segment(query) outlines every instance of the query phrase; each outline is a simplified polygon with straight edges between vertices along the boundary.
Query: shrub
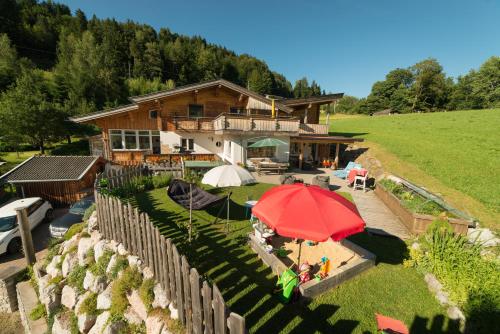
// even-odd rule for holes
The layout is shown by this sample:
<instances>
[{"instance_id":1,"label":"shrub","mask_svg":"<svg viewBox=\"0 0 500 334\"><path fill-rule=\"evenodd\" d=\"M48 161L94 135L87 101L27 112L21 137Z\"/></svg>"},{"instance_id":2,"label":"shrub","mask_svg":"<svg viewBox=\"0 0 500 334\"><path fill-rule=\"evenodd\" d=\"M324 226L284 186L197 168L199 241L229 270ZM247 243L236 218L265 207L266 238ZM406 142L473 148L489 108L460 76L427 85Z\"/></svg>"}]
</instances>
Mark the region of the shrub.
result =
<instances>
[{"instance_id":1,"label":"shrub","mask_svg":"<svg viewBox=\"0 0 500 334\"><path fill-rule=\"evenodd\" d=\"M88 296L82 303L79 310L79 314L97 315L98 315L97 304L97 300L98 294L93 292L88 295Z\"/></svg>"},{"instance_id":2,"label":"shrub","mask_svg":"<svg viewBox=\"0 0 500 334\"><path fill-rule=\"evenodd\" d=\"M96 209L96 206L94 202L91 206L86 209L84 213L83 219L84 223L85 221L86 223L92 214Z\"/></svg>"},{"instance_id":3,"label":"shrub","mask_svg":"<svg viewBox=\"0 0 500 334\"><path fill-rule=\"evenodd\" d=\"M43 266L46 267L58 253L60 248L61 243L65 240L61 238L60 239L50 238L48 242L48 249L47 254L45 258Z\"/></svg>"},{"instance_id":4,"label":"shrub","mask_svg":"<svg viewBox=\"0 0 500 334\"><path fill-rule=\"evenodd\" d=\"M128 264L129 264L127 259L126 257L121 255L117 255L116 261L115 265L111 268L109 275L109 276L111 279L115 279L118 275L118 273L126 268L127 268Z\"/></svg>"},{"instance_id":5,"label":"shrub","mask_svg":"<svg viewBox=\"0 0 500 334\"><path fill-rule=\"evenodd\" d=\"M57 275L59 276L56 276L50 279L48 282L49 286L51 284L59 285L62 282L63 278L61 275Z\"/></svg>"},{"instance_id":6,"label":"shrub","mask_svg":"<svg viewBox=\"0 0 500 334\"><path fill-rule=\"evenodd\" d=\"M167 187L170 183L172 178L172 174L170 173L160 173L160 174L152 176L153 187L156 189L158 188L162 188Z\"/></svg>"},{"instance_id":7,"label":"shrub","mask_svg":"<svg viewBox=\"0 0 500 334\"><path fill-rule=\"evenodd\" d=\"M147 279L142 282L142 283L139 289L139 294L148 311L149 312L152 308L152 304L154 300L154 293L153 289L155 284L153 279Z\"/></svg>"},{"instance_id":8,"label":"shrub","mask_svg":"<svg viewBox=\"0 0 500 334\"><path fill-rule=\"evenodd\" d=\"M98 261L92 265L89 269L94 275L99 276L103 276L106 274L106 270L113 253L111 250L105 250L103 254L99 257Z\"/></svg>"},{"instance_id":9,"label":"shrub","mask_svg":"<svg viewBox=\"0 0 500 334\"><path fill-rule=\"evenodd\" d=\"M32 320L36 320L41 319L41 318L46 316L46 309L44 305L45 304L38 303L36 307L32 309L32 310L29 315L29 318Z\"/></svg>"},{"instance_id":10,"label":"shrub","mask_svg":"<svg viewBox=\"0 0 500 334\"><path fill-rule=\"evenodd\" d=\"M120 315L124 313L127 307L128 303L126 296L131 290L139 288L141 284L142 280L141 274L135 266L133 267L129 267L125 269L121 277L113 283L112 287L111 298L111 306L110 310L111 314Z\"/></svg>"},{"instance_id":11,"label":"shrub","mask_svg":"<svg viewBox=\"0 0 500 334\"><path fill-rule=\"evenodd\" d=\"M469 243L466 237L459 235L455 235L441 222L436 222L420 240L420 245L418 249L410 248L410 254L411 258L404 264L414 266L423 271L433 273L441 282L449 294L451 300L463 309L470 324L476 327L477 332L482 330L486 332L494 328L494 320L500 308L500 266L500 262L496 259L488 259L481 256L481 246L473 243Z\"/></svg>"},{"instance_id":12,"label":"shrub","mask_svg":"<svg viewBox=\"0 0 500 334\"><path fill-rule=\"evenodd\" d=\"M79 223L71 226L67 231L64 236L64 240L68 240L72 238L75 235L81 232L85 226L85 224L83 223Z\"/></svg>"},{"instance_id":13,"label":"shrub","mask_svg":"<svg viewBox=\"0 0 500 334\"><path fill-rule=\"evenodd\" d=\"M86 274L86 270L84 266L76 265L74 269L70 272L67 278L67 283L72 287L76 289L80 295L84 292L83 283Z\"/></svg>"}]
</instances>

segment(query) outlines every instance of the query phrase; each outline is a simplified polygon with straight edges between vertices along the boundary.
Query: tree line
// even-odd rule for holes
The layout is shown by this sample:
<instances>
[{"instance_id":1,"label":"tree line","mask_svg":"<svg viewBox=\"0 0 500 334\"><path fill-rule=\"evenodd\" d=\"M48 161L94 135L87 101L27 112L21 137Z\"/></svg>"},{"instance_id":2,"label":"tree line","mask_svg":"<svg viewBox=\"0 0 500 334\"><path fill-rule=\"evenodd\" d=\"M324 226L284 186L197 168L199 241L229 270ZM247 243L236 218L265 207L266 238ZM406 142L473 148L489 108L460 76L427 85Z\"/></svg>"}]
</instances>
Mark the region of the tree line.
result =
<instances>
[{"instance_id":1,"label":"tree line","mask_svg":"<svg viewBox=\"0 0 500 334\"><path fill-rule=\"evenodd\" d=\"M478 70L473 70L455 80L445 74L442 67L436 59L427 59L407 68L398 68L389 72L384 80L375 82L372 87L370 94L365 98L358 98L351 96L344 96L335 107L335 112L357 114L371 114L385 110L400 113L423 112L430 112L447 110L478 109L500 107L500 57L494 56L485 61ZM333 111L332 105L328 111Z\"/></svg>"},{"instance_id":2,"label":"tree line","mask_svg":"<svg viewBox=\"0 0 500 334\"><path fill-rule=\"evenodd\" d=\"M65 121L69 117L128 103L127 97L219 78L223 78L262 94L270 94L286 97L306 97L324 93L314 80L310 84L306 78L298 79L294 86L281 74L271 70L265 62L247 54L238 55L227 48L209 43L200 36L189 37L175 33L164 27L157 31L148 25L131 21L121 22L111 19L87 18L83 11L78 10L73 14L67 6L50 1L41 3L36 0L1 0L0 5L0 124L1 140L12 145L28 141L40 146L42 151L46 143L60 139L83 130Z\"/></svg>"}]
</instances>

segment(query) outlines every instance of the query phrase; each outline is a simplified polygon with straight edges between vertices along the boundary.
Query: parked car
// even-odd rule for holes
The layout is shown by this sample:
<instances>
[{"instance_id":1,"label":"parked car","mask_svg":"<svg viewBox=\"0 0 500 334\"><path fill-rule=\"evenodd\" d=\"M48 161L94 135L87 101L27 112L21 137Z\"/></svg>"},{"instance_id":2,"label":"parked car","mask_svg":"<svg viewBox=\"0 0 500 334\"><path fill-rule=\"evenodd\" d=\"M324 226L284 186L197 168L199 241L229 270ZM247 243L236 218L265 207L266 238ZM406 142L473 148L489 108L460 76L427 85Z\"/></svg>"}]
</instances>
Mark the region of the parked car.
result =
<instances>
[{"instance_id":1,"label":"parked car","mask_svg":"<svg viewBox=\"0 0 500 334\"><path fill-rule=\"evenodd\" d=\"M49 228L51 236L56 238L63 237L66 232L73 225L82 222L85 211L94 203L94 196L87 196L76 202L71 206L68 213L56 219L50 224Z\"/></svg>"},{"instance_id":2,"label":"parked car","mask_svg":"<svg viewBox=\"0 0 500 334\"><path fill-rule=\"evenodd\" d=\"M28 212L28 217L31 230L32 230L43 221L49 222L53 217L53 209L50 203L38 197L16 200L7 204L0 208L0 254L3 254L7 252L11 254L18 252L22 249L22 243L15 209L21 207L26 207Z\"/></svg>"}]
</instances>

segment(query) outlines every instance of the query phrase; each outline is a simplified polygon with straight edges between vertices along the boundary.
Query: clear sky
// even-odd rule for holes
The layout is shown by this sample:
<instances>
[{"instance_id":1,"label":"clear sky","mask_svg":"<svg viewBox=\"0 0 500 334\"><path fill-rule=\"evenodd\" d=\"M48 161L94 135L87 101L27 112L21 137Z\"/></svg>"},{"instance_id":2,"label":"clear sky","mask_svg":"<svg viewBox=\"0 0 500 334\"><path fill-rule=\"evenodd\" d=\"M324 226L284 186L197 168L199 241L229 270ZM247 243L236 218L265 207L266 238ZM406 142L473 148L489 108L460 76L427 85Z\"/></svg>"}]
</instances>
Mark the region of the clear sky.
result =
<instances>
[{"instance_id":1,"label":"clear sky","mask_svg":"<svg viewBox=\"0 0 500 334\"><path fill-rule=\"evenodd\" d=\"M359 97L367 95L375 81L383 79L387 72L397 67L407 67L428 57L437 58L448 75L455 77L477 67L492 55L500 56L500 0L280 0L254 0L250 1L230 0L58 0L74 10L81 8L89 18L94 14L100 18L113 17L120 21L128 19L151 25L155 28L166 27L180 34L203 36L208 42L222 45L238 53L248 53L267 62L271 69L284 74L292 83L303 76L314 79L328 92L342 92Z\"/></svg>"}]
</instances>

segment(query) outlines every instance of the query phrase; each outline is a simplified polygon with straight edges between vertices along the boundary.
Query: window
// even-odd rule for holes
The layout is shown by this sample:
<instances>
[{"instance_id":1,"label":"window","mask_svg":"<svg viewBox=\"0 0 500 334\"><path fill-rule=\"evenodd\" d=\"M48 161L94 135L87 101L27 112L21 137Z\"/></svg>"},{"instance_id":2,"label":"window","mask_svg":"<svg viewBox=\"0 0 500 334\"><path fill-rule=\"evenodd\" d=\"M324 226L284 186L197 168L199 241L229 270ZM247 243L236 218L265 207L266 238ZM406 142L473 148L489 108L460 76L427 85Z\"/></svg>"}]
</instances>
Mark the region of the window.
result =
<instances>
[{"instance_id":1,"label":"window","mask_svg":"<svg viewBox=\"0 0 500 334\"><path fill-rule=\"evenodd\" d=\"M148 131L138 131L139 139L139 149L143 150L147 150L151 149L150 132Z\"/></svg>"},{"instance_id":2,"label":"window","mask_svg":"<svg viewBox=\"0 0 500 334\"><path fill-rule=\"evenodd\" d=\"M125 145L125 149L128 149L133 150L138 148L137 145L136 131L134 130L126 130L124 131Z\"/></svg>"},{"instance_id":3,"label":"window","mask_svg":"<svg viewBox=\"0 0 500 334\"><path fill-rule=\"evenodd\" d=\"M116 149L123 149L122 132L121 130L111 130L110 133L111 144L111 148L115 150Z\"/></svg>"},{"instance_id":4,"label":"window","mask_svg":"<svg viewBox=\"0 0 500 334\"><path fill-rule=\"evenodd\" d=\"M154 154L159 154L161 150L160 139L160 131L140 130L110 130L110 142L112 150L152 150Z\"/></svg>"},{"instance_id":5,"label":"window","mask_svg":"<svg viewBox=\"0 0 500 334\"><path fill-rule=\"evenodd\" d=\"M158 111L156 110L150 110L149 113L149 118L152 119L156 119L158 116Z\"/></svg>"},{"instance_id":6,"label":"window","mask_svg":"<svg viewBox=\"0 0 500 334\"><path fill-rule=\"evenodd\" d=\"M195 104L190 104L188 110L188 115L190 118L194 118L203 117L203 109L204 111L203 105Z\"/></svg>"},{"instance_id":7,"label":"window","mask_svg":"<svg viewBox=\"0 0 500 334\"><path fill-rule=\"evenodd\" d=\"M181 146L182 150L187 151L193 151L194 149L194 139L190 139L182 138L181 141Z\"/></svg>"},{"instance_id":8,"label":"window","mask_svg":"<svg viewBox=\"0 0 500 334\"><path fill-rule=\"evenodd\" d=\"M240 107L231 107L230 109L230 113L233 114L245 114L245 109Z\"/></svg>"},{"instance_id":9,"label":"window","mask_svg":"<svg viewBox=\"0 0 500 334\"><path fill-rule=\"evenodd\" d=\"M35 211L43 205L44 201L43 200L39 200L34 203L28 208L28 216L32 215Z\"/></svg>"}]
</instances>

